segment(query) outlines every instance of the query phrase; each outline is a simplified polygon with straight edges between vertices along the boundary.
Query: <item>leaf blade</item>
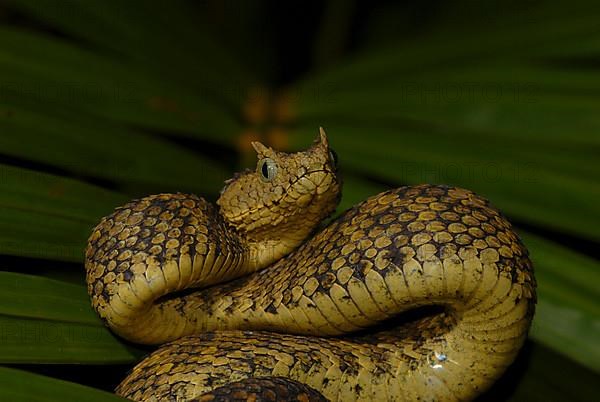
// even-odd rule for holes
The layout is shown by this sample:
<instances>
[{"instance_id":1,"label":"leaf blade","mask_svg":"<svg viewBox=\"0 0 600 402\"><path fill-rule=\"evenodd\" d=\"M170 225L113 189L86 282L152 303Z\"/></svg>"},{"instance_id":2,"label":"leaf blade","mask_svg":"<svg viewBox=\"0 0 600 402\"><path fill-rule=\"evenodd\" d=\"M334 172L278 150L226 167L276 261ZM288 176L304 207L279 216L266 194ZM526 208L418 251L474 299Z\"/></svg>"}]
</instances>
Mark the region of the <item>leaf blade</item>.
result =
<instances>
[{"instance_id":1,"label":"leaf blade","mask_svg":"<svg viewBox=\"0 0 600 402\"><path fill-rule=\"evenodd\" d=\"M0 367L0 398L3 400L17 402L29 402L33 401L46 402L72 401L93 402L122 402L127 400L113 394L78 384L31 373L21 370L4 367Z\"/></svg>"}]
</instances>

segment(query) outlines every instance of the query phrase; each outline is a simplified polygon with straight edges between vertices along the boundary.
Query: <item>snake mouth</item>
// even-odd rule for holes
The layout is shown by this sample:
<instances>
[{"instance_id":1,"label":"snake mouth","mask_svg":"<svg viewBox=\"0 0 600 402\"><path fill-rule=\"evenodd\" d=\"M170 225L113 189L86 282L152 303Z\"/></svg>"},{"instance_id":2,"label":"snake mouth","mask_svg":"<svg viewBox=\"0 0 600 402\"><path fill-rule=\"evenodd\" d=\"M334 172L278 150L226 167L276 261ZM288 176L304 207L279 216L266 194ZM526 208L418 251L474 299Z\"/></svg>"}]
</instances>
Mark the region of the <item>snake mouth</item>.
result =
<instances>
[{"instance_id":1,"label":"snake mouth","mask_svg":"<svg viewBox=\"0 0 600 402\"><path fill-rule=\"evenodd\" d=\"M248 210L228 219L234 221L240 221L251 215L255 214L260 210L264 208L271 208L282 204L284 199L288 197L298 200L309 195L310 197L308 201L304 201L304 207L311 203L316 195L320 195L326 192L326 190L320 192L318 188L325 187L328 189L334 186L339 186L339 180L335 171L327 168L320 168L308 171L288 182L284 188L281 196L275 199L265 200L265 204ZM293 195L294 191L293 190L302 179L308 180L308 182L312 183L312 188L307 191L301 192L296 191L296 196ZM322 172L323 178L317 182L309 177ZM327 177L331 178L330 182L324 186L323 183Z\"/></svg>"},{"instance_id":2,"label":"snake mouth","mask_svg":"<svg viewBox=\"0 0 600 402\"><path fill-rule=\"evenodd\" d=\"M329 189L339 183L335 173L331 170L324 168L308 171L292 180L284 189L283 194L278 198L274 200L270 200L265 206L270 207L281 204L286 197L290 197L297 201L303 197L310 196L309 200L304 202L302 206L307 206L316 196L324 193ZM304 180L304 187L308 191L297 191L297 184ZM310 177L320 173L322 173L324 177L317 181ZM328 177L332 179L328 183L324 185L324 182ZM326 188L320 192L320 188ZM307 185L311 187L309 189ZM258 209L257 207L254 211Z\"/></svg>"},{"instance_id":3,"label":"snake mouth","mask_svg":"<svg viewBox=\"0 0 600 402\"><path fill-rule=\"evenodd\" d=\"M294 180L290 182L288 186L285 188L284 193L277 201L281 201L286 195L290 195L291 191L290 190L299 182L303 179L307 179L314 184L314 188L310 190L315 190L323 184L323 180L327 177L331 177L332 179L331 183L327 186L330 187L333 183L337 184L338 182L335 172L331 170L327 169L317 169L306 172L299 176ZM323 179L318 183L316 183L308 177L317 173L324 173Z\"/></svg>"}]
</instances>

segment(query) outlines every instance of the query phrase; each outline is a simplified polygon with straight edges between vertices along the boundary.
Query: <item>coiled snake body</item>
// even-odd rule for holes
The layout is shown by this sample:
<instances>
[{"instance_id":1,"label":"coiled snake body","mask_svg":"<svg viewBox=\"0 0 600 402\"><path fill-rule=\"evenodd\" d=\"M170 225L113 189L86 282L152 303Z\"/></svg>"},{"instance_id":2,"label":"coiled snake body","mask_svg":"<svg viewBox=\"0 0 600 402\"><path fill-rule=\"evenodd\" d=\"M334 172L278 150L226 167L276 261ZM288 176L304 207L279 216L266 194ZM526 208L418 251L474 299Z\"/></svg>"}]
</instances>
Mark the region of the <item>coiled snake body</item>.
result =
<instances>
[{"instance_id":1,"label":"coiled snake body","mask_svg":"<svg viewBox=\"0 0 600 402\"><path fill-rule=\"evenodd\" d=\"M236 400L319 400L319 393L329 400L470 400L487 388L510 365L524 341L534 312L535 282L527 252L507 221L487 201L469 191L445 186L425 185L390 190L370 198L351 209L309 238L321 221L335 210L342 186L324 132L309 150L286 155L254 142L259 158L257 171L240 173L228 182L215 206L194 195L160 194L126 204L101 221L91 234L86 254L87 283L93 306L112 331L134 342L163 345L137 365L117 389L118 394L139 401ZM410 317L402 313L424 306L440 306Z\"/></svg>"}]
</instances>

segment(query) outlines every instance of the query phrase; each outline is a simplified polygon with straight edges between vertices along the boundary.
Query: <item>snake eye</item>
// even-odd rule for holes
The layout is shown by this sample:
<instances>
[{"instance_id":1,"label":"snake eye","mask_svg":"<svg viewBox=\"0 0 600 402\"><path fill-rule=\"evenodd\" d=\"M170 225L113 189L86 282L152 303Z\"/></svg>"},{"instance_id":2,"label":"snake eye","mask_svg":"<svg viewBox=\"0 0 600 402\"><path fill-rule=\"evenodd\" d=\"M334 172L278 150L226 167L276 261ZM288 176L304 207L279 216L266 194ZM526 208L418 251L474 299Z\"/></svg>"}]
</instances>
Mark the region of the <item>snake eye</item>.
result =
<instances>
[{"instance_id":1,"label":"snake eye","mask_svg":"<svg viewBox=\"0 0 600 402\"><path fill-rule=\"evenodd\" d=\"M330 159L334 168L337 168L338 166L338 156L336 152L331 148L330 147L329 152Z\"/></svg>"},{"instance_id":2,"label":"snake eye","mask_svg":"<svg viewBox=\"0 0 600 402\"><path fill-rule=\"evenodd\" d=\"M277 164L271 158L266 158L259 161L257 169L259 173L262 180L266 182L272 181L275 177L277 173Z\"/></svg>"}]
</instances>

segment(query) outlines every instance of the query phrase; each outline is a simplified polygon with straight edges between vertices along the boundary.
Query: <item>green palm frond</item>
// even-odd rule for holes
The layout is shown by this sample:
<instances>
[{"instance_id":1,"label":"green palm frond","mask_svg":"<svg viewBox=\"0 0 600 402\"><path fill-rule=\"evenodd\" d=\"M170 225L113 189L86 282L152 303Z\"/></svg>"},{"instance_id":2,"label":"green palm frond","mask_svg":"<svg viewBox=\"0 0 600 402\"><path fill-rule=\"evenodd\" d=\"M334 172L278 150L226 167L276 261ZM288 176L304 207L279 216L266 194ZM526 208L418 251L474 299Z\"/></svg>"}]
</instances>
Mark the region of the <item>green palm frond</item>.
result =
<instances>
[{"instance_id":1,"label":"green palm frond","mask_svg":"<svg viewBox=\"0 0 600 402\"><path fill-rule=\"evenodd\" d=\"M313 69L280 87L275 76L279 62L275 41L259 29L269 24L273 12L267 2L223 6L220 2L161 1L6 0L0 8L0 96L0 365L0 400L34 400L42 391L48 400L110 400L108 393L63 380L58 364L105 365L107 369L135 362L145 352L112 335L91 310L84 282L83 251L91 229L100 218L133 197L165 191L190 191L214 199L224 180L250 159L245 152L249 139L258 138L291 149L302 149L314 139L317 126L324 125L340 158L345 185L340 211L390 186L428 182L465 186L491 199L515 224L532 255L539 286L539 301L529 343L515 365L482 400L593 400L600 367L600 262L594 253L600 241L600 164L600 68L600 5L589 0L572 3L506 1L503 6L488 2L450 1L435 5L412 4L382 5L364 19L362 29L348 50L353 15L361 11L362 3L331 1L322 11L321 26L312 45ZM57 364L56 379L34 373L38 364ZM399 25L399 10L403 13L411 29ZM221 29L217 21L235 21L228 30ZM107 385L99 380L94 386L107 390Z\"/></svg>"},{"instance_id":2,"label":"green palm frond","mask_svg":"<svg viewBox=\"0 0 600 402\"><path fill-rule=\"evenodd\" d=\"M127 400L110 393L70 382L55 379L12 368L0 367L0 384L3 399L15 402L31 402L31 400L53 402L65 401L108 402L122 402ZM35 384L36 391L32 390L33 384Z\"/></svg>"}]
</instances>

